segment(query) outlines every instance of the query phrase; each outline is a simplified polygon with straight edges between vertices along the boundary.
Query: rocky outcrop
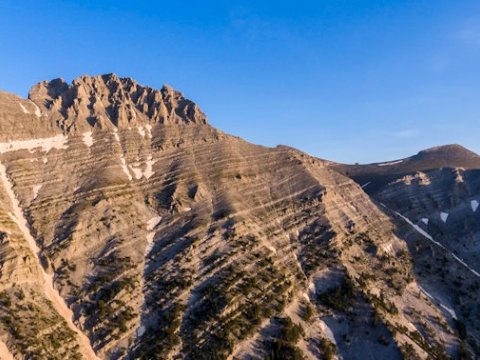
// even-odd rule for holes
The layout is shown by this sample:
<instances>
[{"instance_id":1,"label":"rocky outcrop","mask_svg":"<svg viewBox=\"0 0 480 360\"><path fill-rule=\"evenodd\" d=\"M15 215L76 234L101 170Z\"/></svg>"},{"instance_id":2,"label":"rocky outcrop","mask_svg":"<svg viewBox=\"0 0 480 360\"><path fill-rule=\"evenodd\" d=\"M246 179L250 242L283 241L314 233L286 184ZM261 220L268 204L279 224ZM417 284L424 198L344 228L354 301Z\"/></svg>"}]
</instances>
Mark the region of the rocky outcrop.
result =
<instances>
[{"instance_id":1,"label":"rocky outcrop","mask_svg":"<svg viewBox=\"0 0 480 360\"><path fill-rule=\"evenodd\" d=\"M114 74L93 77L83 76L68 84L62 79L42 82L32 87L27 100L22 99L13 95L0 92L0 141L23 140L30 140L34 138L50 137L54 134L76 134L97 129L105 130L117 128L121 129L131 127L142 126L149 128L158 124L170 125L175 124L206 124L207 118L196 104L185 98L178 92L166 85L160 90L140 85L130 78L120 78Z\"/></svg>"}]
</instances>

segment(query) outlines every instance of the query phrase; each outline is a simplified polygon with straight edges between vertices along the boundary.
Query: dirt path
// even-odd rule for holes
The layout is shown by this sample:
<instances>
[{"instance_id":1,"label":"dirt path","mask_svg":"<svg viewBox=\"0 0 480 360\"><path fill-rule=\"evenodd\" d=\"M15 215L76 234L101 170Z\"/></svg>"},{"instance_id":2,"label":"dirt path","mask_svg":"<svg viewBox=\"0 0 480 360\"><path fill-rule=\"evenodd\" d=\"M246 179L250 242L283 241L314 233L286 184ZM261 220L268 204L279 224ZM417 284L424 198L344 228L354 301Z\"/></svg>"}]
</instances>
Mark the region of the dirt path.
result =
<instances>
[{"instance_id":1,"label":"dirt path","mask_svg":"<svg viewBox=\"0 0 480 360\"><path fill-rule=\"evenodd\" d=\"M38 265L43 277L42 285L46 296L51 302L56 311L62 316L67 323L70 329L77 333L80 347L82 353L87 360L99 360L92 348L89 340L72 321L73 317L72 311L68 307L53 285L53 275L48 274L41 265L38 256L40 251L31 233L26 219L21 208L17 198L13 190L13 187L7 175L5 166L0 161L0 179L3 184L12 204L12 208L13 214L12 218L18 226L27 242L31 250L36 256Z\"/></svg>"}]
</instances>

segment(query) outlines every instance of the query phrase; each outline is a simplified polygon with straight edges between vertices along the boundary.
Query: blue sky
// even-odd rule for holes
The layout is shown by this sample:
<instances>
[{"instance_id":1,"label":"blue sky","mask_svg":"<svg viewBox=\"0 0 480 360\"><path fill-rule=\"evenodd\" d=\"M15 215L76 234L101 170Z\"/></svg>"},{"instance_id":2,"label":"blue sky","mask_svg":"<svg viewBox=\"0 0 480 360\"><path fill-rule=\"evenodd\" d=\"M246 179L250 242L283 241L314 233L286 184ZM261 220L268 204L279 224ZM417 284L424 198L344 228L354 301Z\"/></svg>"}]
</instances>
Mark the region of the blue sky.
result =
<instances>
[{"instance_id":1,"label":"blue sky","mask_svg":"<svg viewBox=\"0 0 480 360\"><path fill-rule=\"evenodd\" d=\"M346 162L374 162L405 157L427 147L458 142L480 153L480 1L453 0L395 0L237 1L233 0L217 1L104 1L0 0L0 89L26 96L31 85L41 80L62 77L69 81L82 74L114 73L135 78L141 83L155 87L168 83L199 104L214 126L255 143L271 146L282 144L293 146L319 157Z\"/></svg>"}]
</instances>

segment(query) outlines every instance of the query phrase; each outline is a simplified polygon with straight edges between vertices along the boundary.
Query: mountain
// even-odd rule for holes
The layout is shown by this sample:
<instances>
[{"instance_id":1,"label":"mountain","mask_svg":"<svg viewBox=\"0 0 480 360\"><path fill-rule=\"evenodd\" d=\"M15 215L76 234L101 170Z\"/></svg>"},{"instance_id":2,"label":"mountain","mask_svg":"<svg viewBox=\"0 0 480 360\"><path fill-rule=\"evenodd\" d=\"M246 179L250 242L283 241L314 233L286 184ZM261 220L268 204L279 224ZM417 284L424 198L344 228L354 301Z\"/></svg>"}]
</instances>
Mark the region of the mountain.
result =
<instances>
[{"instance_id":1,"label":"mountain","mask_svg":"<svg viewBox=\"0 0 480 360\"><path fill-rule=\"evenodd\" d=\"M355 180L397 223L397 234L407 241L413 261L417 268L417 277L421 278L432 299L441 304L446 301L453 305L460 322L473 324L466 333L462 330L464 339L469 337L477 339L480 335L480 327L476 325L480 317L480 309L476 292L480 285L480 196L480 156L458 145L447 145L421 151L416 155L406 159L385 163L365 165L346 165L332 163L332 167ZM455 270L448 264L448 257L464 267L467 273ZM477 343L475 352L479 354Z\"/></svg>"},{"instance_id":2,"label":"mountain","mask_svg":"<svg viewBox=\"0 0 480 360\"><path fill-rule=\"evenodd\" d=\"M419 171L424 171L443 168L452 168L475 169L480 168L480 156L473 152L459 145L445 145L424 150L413 156L408 158L388 162L362 165L351 165L332 163L332 167L336 170L352 178L360 184L364 185L368 184L365 190L370 193L374 192L391 181L402 176Z\"/></svg>"},{"instance_id":3,"label":"mountain","mask_svg":"<svg viewBox=\"0 0 480 360\"><path fill-rule=\"evenodd\" d=\"M0 359L300 359L353 359L472 358L480 354L477 314L480 291L475 263L460 262L447 244L440 248L419 229L394 213L395 199L402 197L403 186L382 205L376 196L369 196L347 173L346 166L320 160L288 147L265 148L214 129L198 106L167 85L158 91L110 73L96 77L83 76L68 84L60 78L33 86L28 100L0 92ZM434 154L427 152L414 161L428 163ZM479 192L472 179L471 196ZM434 169L442 180L445 169ZM438 191L458 191L452 186Z\"/></svg>"}]
</instances>

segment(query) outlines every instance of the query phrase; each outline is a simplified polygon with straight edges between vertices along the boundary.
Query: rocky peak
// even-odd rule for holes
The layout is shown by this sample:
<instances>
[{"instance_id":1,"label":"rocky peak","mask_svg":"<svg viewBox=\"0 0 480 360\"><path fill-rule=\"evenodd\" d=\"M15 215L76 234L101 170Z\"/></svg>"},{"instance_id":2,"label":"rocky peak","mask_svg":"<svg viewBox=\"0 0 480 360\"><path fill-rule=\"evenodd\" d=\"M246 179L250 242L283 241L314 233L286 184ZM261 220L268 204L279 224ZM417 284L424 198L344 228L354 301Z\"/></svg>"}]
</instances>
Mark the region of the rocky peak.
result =
<instances>
[{"instance_id":1,"label":"rocky peak","mask_svg":"<svg viewBox=\"0 0 480 360\"><path fill-rule=\"evenodd\" d=\"M141 85L131 78L121 78L114 74L107 74L98 76L82 76L74 80L69 84L62 79L41 82L31 88L29 98L57 122L63 130L80 129L88 127L108 128L113 127L126 127L138 124L187 124L191 123L200 124L205 124L207 120L205 115L196 104L186 98L179 92L166 85L159 90Z\"/></svg>"}]
</instances>

